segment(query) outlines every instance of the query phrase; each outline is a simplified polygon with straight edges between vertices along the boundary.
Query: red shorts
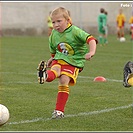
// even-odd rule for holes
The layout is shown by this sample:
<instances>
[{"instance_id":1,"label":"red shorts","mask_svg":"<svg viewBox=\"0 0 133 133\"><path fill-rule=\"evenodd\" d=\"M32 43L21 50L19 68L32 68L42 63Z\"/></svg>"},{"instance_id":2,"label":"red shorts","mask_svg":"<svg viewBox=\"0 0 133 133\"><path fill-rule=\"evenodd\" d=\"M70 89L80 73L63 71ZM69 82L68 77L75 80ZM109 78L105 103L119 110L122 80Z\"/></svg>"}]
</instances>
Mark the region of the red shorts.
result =
<instances>
[{"instance_id":1,"label":"red shorts","mask_svg":"<svg viewBox=\"0 0 133 133\"><path fill-rule=\"evenodd\" d=\"M131 26L130 29L133 30L133 26Z\"/></svg>"},{"instance_id":2,"label":"red shorts","mask_svg":"<svg viewBox=\"0 0 133 133\"><path fill-rule=\"evenodd\" d=\"M71 77L71 79L69 83L69 85L72 85L70 86L75 85L77 77L79 72L79 68L73 66L69 64L62 60L53 60L52 63L52 67L51 68L55 66L56 66L60 67L61 73L61 75L65 74L66 75L70 77Z\"/></svg>"},{"instance_id":3,"label":"red shorts","mask_svg":"<svg viewBox=\"0 0 133 133\"><path fill-rule=\"evenodd\" d=\"M124 28L124 26L118 26L119 30L120 29Z\"/></svg>"}]
</instances>

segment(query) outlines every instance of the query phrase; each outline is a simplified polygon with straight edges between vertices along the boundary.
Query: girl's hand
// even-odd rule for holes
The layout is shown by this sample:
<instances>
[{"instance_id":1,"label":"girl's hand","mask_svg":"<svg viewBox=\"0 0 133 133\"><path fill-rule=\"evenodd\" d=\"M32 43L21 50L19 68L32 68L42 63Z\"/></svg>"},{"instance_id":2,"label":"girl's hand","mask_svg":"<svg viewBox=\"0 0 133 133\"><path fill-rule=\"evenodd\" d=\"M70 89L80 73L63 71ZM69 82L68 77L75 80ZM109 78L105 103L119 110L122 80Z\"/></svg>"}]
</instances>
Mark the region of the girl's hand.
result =
<instances>
[{"instance_id":1,"label":"girl's hand","mask_svg":"<svg viewBox=\"0 0 133 133\"><path fill-rule=\"evenodd\" d=\"M47 67L49 67L50 68L52 64L53 57L51 57L47 62Z\"/></svg>"},{"instance_id":2,"label":"girl's hand","mask_svg":"<svg viewBox=\"0 0 133 133\"><path fill-rule=\"evenodd\" d=\"M87 60L90 60L93 56L91 53L87 53L85 56L86 61Z\"/></svg>"}]
</instances>

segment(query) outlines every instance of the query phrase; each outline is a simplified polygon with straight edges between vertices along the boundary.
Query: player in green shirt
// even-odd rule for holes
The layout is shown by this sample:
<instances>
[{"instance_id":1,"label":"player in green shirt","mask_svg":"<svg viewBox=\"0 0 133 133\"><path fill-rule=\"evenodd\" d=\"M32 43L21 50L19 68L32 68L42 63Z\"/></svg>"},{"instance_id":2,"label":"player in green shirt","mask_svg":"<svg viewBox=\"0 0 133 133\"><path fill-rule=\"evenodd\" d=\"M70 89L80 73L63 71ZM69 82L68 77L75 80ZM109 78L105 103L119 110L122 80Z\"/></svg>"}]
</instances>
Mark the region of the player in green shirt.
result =
<instances>
[{"instance_id":1,"label":"player in green shirt","mask_svg":"<svg viewBox=\"0 0 133 133\"><path fill-rule=\"evenodd\" d=\"M99 38L98 36L99 43L100 45L104 45L105 44L107 40L106 39L106 33L107 19L107 14L106 16L105 11L102 7L100 10L100 13L98 17L98 28Z\"/></svg>"},{"instance_id":2,"label":"player in green shirt","mask_svg":"<svg viewBox=\"0 0 133 133\"><path fill-rule=\"evenodd\" d=\"M83 68L84 67L85 59L85 55L88 51L88 49L86 45L85 44L87 40L86 41L87 37L89 41L89 37L91 39L95 39L92 36L84 31L73 25L70 25L63 33L61 32L56 31L58 30L53 30L52 36L51 34L49 41L50 43L50 53L55 54L54 59L59 60L59 59L63 60L69 64L70 64L74 66L79 68Z\"/></svg>"},{"instance_id":3,"label":"player in green shirt","mask_svg":"<svg viewBox=\"0 0 133 133\"><path fill-rule=\"evenodd\" d=\"M104 44L108 44L108 23L107 25L108 17L108 13L109 12L105 11L104 12L106 16L106 25L104 27L105 31L104 40Z\"/></svg>"},{"instance_id":4,"label":"player in green shirt","mask_svg":"<svg viewBox=\"0 0 133 133\"><path fill-rule=\"evenodd\" d=\"M59 7L52 11L51 16L50 14L52 21L53 25L53 29L51 34L49 38L49 47L51 55L51 57L47 62L47 64L45 61L41 61L38 67L38 80L41 84L45 82L52 82L54 79L59 78L58 92L57 97L56 106L54 111L52 115L52 118L63 118L64 116L64 110L69 94L69 87L70 85L74 85L76 84L76 80L79 72L81 72L84 66L85 60L89 60L95 55L96 49L96 45L97 41L96 40L93 36L82 30L76 26L72 25L71 19L69 15L70 13L65 8L61 7ZM89 48L86 47L87 43L89 46ZM49 67L51 69L45 69Z\"/></svg>"}]
</instances>

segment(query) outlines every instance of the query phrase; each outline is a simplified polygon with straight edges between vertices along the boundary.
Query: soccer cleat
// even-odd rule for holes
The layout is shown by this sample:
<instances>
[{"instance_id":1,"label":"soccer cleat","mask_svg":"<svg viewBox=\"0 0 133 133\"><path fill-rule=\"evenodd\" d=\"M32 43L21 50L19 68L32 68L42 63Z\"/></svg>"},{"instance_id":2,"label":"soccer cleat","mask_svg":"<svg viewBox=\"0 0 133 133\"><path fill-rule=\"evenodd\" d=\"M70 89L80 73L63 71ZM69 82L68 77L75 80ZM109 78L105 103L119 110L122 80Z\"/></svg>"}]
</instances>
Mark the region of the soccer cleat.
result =
<instances>
[{"instance_id":1,"label":"soccer cleat","mask_svg":"<svg viewBox=\"0 0 133 133\"><path fill-rule=\"evenodd\" d=\"M131 74L132 76L133 72L133 63L130 61L128 61L125 65L123 71L123 77L124 75L123 80L123 86L126 87L131 87L131 85L129 85L128 80Z\"/></svg>"},{"instance_id":2,"label":"soccer cleat","mask_svg":"<svg viewBox=\"0 0 133 133\"><path fill-rule=\"evenodd\" d=\"M41 61L38 66L37 70L38 70L37 74L38 78L38 82L41 84L43 84L45 81L47 77L46 69L47 67L47 63L45 61Z\"/></svg>"},{"instance_id":3,"label":"soccer cleat","mask_svg":"<svg viewBox=\"0 0 133 133\"><path fill-rule=\"evenodd\" d=\"M56 110L54 110L54 112L52 114L52 119L59 119L64 118L64 113L60 111Z\"/></svg>"}]
</instances>

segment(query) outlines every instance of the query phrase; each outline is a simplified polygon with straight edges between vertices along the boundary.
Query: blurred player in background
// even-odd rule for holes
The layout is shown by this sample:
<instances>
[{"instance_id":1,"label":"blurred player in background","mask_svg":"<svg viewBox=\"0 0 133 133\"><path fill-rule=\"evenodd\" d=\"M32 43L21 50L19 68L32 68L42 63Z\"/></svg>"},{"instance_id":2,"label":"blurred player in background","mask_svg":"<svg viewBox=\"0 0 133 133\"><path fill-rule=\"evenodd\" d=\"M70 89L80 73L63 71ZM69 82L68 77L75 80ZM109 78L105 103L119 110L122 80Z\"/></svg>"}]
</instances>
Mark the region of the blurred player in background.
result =
<instances>
[{"instance_id":1,"label":"blurred player in background","mask_svg":"<svg viewBox=\"0 0 133 133\"><path fill-rule=\"evenodd\" d=\"M123 10L121 9L119 9L119 13L116 18L117 32L117 38L120 39L122 37L124 37L124 29L126 18L124 14L123 15Z\"/></svg>"},{"instance_id":2,"label":"blurred player in background","mask_svg":"<svg viewBox=\"0 0 133 133\"><path fill-rule=\"evenodd\" d=\"M107 24L106 26L107 19L107 15L106 17L104 8L101 8L100 10L100 14L98 16L98 21L97 19L98 23L98 32L99 34L98 39L100 46L104 45L105 44L107 40L106 35L106 28Z\"/></svg>"},{"instance_id":3,"label":"blurred player in background","mask_svg":"<svg viewBox=\"0 0 133 133\"><path fill-rule=\"evenodd\" d=\"M132 11L132 15L129 20L130 28L131 39L133 42L133 13Z\"/></svg>"},{"instance_id":4,"label":"blurred player in background","mask_svg":"<svg viewBox=\"0 0 133 133\"><path fill-rule=\"evenodd\" d=\"M50 16L51 11L50 10L49 15L47 18L48 30L48 36L50 36L53 29L53 26Z\"/></svg>"},{"instance_id":5,"label":"blurred player in background","mask_svg":"<svg viewBox=\"0 0 133 133\"><path fill-rule=\"evenodd\" d=\"M104 12L106 16L105 22L106 20L105 25L104 27L105 31L104 44L107 44L108 42L108 38L107 40L108 34L108 23L107 25L108 18L108 13L109 12L105 11Z\"/></svg>"},{"instance_id":6,"label":"blurred player in background","mask_svg":"<svg viewBox=\"0 0 133 133\"><path fill-rule=\"evenodd\" d=\"M84 31L76 26L72 24L69 12L65 8L61 7L59 7L52 11L51 16L50 14L52 21L53 25L53 29L51 34L49 38L49 44L50 52L51 56L47 63L45 61L41 61L39 65L38 66L38 80L41 85L45 82L51 82L58 78L59 82L57 89L58 88L57 98L54 112L52 114L52 119L60 118L64 118L64 114L65 106L68 100L69 94L69 86L72 86L76 84L76 82L78 75L83 69L85 64L85 60L90 60L95 54L96 50L96 46L97 40L90 34ZM88 44L89 48L86 46ZM46 68L51 68L49 69Z\"/></svg>"}]
</instances>

